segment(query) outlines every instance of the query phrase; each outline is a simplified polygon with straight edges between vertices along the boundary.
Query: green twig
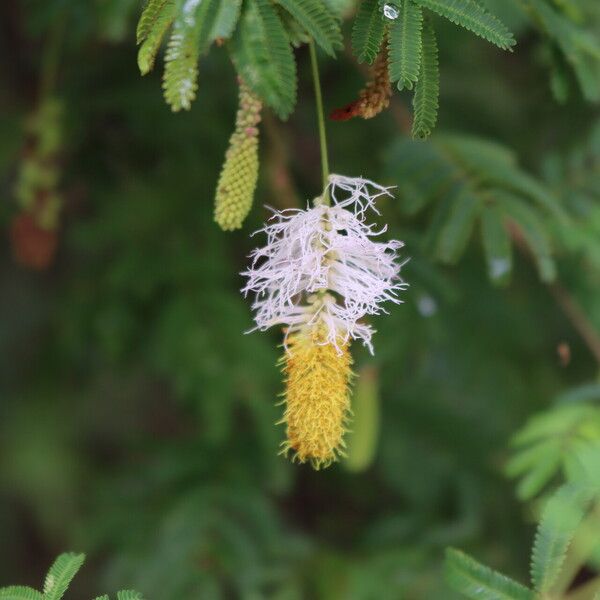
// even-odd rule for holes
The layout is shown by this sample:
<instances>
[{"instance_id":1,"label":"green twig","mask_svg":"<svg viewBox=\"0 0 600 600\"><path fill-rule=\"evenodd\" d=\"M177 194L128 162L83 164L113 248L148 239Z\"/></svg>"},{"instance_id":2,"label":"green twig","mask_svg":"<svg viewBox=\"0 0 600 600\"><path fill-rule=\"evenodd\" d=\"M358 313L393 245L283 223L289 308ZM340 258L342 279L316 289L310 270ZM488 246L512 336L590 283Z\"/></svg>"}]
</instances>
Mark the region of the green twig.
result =
<instances>
[{"instance_id":1,"label":"green twig","mask_svg":"<svg viewBox=\"0 0 600 600\"><path fill-rule=\"evenodd\" d=\"M43 50L40 80L40 97L42 100L52 94L55 86L58 72L60 53L64 31L66 27L67 16L65 12L59 16L48 34Z\"/></svg>"},{"instance_id":2,"label":"green twig","mask_svg":"<svg viewBox=\"0 0 600 600\"><path fill-rule=\"evenodd\" d=\"M329 177L329 167L327 141L323 105L322 93L319 75L317 57L315 45L313 39L309 43L311 66L313 79L317 113L321 159L321 164L324 190L327 186ZM328 194L324 193L322 199L323 203L330 204Z\"/></svg>"}]
</instances>

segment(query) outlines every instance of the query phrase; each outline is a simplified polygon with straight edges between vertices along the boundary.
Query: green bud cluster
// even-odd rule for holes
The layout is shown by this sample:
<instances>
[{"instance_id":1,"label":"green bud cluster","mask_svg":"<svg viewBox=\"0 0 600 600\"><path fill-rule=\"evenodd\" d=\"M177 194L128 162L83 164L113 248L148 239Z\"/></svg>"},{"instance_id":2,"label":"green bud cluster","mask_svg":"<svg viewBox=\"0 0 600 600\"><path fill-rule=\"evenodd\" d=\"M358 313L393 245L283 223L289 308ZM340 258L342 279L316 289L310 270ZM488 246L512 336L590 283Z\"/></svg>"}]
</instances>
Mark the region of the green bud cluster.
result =
<instances>
[{"instance_id":1,"label":"green bud cluster","mask_svg":"<svg viewBox=\"0 0 600 600\"><path fill-rule=\"evenodd\" d=\"M52 97L44 102L26 124L27 140L15 186L15 195L20 207L25 211L32 214L40 227L47 230L56 229L62 200L56 189L60 176L59 153L62 142L62 104Z\"/></svg>"},{"instance_id":2,"label":"green bud cluster","mask_svg":"<svg viewBox=\"0 0 600 600\"><path fill-rule=\"evenodd\" d=\"M262 103L241 80L239 90L239 105L236 117L236 128L229 141L229 145L218 183L215 201L215 220L224 231L230 231L241 228L246 217L251 209L258 177L259 165L258 149L259 145L259 134L258 125L261 119Z\"/></svg>"}]
</instances>

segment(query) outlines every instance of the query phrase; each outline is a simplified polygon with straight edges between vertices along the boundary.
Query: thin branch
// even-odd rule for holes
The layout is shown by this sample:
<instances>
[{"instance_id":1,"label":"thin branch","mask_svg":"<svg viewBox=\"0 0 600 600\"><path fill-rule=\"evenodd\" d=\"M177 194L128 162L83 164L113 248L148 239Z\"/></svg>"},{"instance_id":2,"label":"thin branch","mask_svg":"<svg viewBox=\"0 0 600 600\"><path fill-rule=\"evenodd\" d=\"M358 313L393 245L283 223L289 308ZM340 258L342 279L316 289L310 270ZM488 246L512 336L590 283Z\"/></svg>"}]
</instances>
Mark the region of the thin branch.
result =
<instances>
[{"instance_id":1,"label":"thin branch","mask_svg":"<svg viewBox=\"0 0 600 600\"><path fill-rule=\"evenodd\" d=\"M560 283L553 283L549 287L552 294L563 311L579 334L600 366L600 335L587 315L574 297Z\"/></svg>"}]
</instances>

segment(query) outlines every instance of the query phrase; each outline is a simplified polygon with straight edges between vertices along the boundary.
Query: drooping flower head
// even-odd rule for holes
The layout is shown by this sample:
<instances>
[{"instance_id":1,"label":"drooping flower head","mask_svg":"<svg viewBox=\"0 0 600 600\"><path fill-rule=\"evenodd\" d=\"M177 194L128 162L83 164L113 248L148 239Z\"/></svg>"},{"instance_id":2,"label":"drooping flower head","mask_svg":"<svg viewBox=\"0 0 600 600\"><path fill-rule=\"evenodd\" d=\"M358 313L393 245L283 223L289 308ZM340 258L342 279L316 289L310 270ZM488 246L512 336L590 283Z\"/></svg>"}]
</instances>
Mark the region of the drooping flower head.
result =
<instances>
[{"instance_id":1,"label":"drooping flower head","mask_svg":"<svg viewBox=\"0 0 600 600\"><path fill-rule=\"evenodd\" d=\"M371 338L374 330L363 318L384 312L384 302L400 303L398 293L406 287L399 275L402 264L397 253L403 245L400 241L377 241L385 231L367 223L367 213L372 210L377 213L375 202L380 196L391 196L390 190L365 179L332 175L322 196L306 209L276 211L262 231L267 235L267 245L252 252L252 265L244 274L248 281L242 292L256 294L253 306L257 328L263 331L278 324L285 329L285 351L282 362L286 378L285 407L282 423L286 424L288 438L282 444L282 453L292 452L294 459L310 463L316 468L326 467L344 454L344 435L350 413L350 384L352 379L350 342L358 338L373 352Z\"/></svg>"},{"instance_id":2,"label":"drooping flower head","mask_svg":"<svg viewBox=\"0 0 600 600\"><path fill-rule=\"evenodd\" d=\"M392 195L389 189L362 178L353 178L331 175L325 193L332 199L330 207L318 198L313 208L276 211L263 230L267 236L267 245L252 252L252 266L244 273L248 280L243 292L255 294L254 309L257 329L264 330L276 325L284 326L288 335L308 325L324 324L326 328L326 341L337 346L340 339L345 343L359 338L372 352L372 327L362 321L365 316L381 314L384 302L401 303L397 293L407 286L399 277L401 265L397 252L404 245L398 241L377 241L387 228L378 230L366 221L368 211L378 212L374 202L380 197Z\"/></svg>"}]
</instances>

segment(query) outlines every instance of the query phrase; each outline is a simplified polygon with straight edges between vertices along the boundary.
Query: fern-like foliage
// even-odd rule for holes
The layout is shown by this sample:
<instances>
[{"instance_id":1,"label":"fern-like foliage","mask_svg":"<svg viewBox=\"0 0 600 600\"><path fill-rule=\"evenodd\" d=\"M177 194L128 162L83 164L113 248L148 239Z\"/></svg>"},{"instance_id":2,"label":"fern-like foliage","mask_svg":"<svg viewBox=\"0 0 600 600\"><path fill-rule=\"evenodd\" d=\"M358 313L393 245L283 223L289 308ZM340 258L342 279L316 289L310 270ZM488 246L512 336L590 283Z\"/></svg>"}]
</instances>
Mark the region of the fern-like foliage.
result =
<instances>
[{"instance_id":1,"label":"fern-like foliage","mask_svg":"<svg viewBox=\"0 0 600 600\"><path fill-rule=\"evenodd\" d=\"M367 62L371 64L375 61L381 47L384 37L385 25L381 15L379 0L362 0L358 8L352 31L352 45L353 51L359 62Z\"/></svg>"},{"instance_id":2,"label":"fern-like foliage","mask_svg":"<svg viewBox=\"0 0 600 600\"><path fill-rule=\"evenodd\" d=\"M231 43L232 56L237 69L248 86L268 104L275 109L282 118L286 118L292 111L296 101L296 65L289 39L282 23L271 3L267 0L249 0L245 4L240 25Z\"/></svg>"},{"instance_id":3,"label":"fern-like foliage","mask_svg":"<svg viewBox=\"0 0 600 600\"><path fill-rule=\"evenodd\" d=\"M148 0L137 26L138 65L143 76L151 71L161 46L170 28L166 52L163 85L165 99L174 112L190 109L198 88L198 63L201 56L207 53L213 43L231 41L230 47L236 67L249 86L282 117L289 115L295 104L297 81L295 60L290 45L302 43L312 39L333 57L342 44L342 37L337 12L342 8L337 4L331 6L327 0ZM383 25L379 17L382 34Z\"/></svg>"},{"instance_id":4,"label":"fern-like foliage","mask_svg":"<svg viewBox=\"0 0 600 600\"><path fill-rule=\"evenodd\" d=\"M419 75L413 100L414 112L414 118L412 130L413 138L424 139L430 135L437 121L439 102L439 71L437 42L434 29L428 19L425 24L422 36L422 55Z\"/></svg>"},{"instance_id":5,"label":"fern-like foliage","mask_svg":"<svg viewBox=\"0 0 600 600\"><path fill-rule=\"evenodd\" d=\"M479 223L482 236L489 277L493 284L502 285L508 283L512 267L511 248L514 239L522 240L533 254L542 280L551 281L555 275L555 266L552 257L547 220L563 217L561 206L549 191L538 181L519 168L515 156L503 147L484 140L463 136L440 136L427 145L407 140L398 140L387 154L387 171L391 180L397 185L400 202L406 213L414 214L434 205L427 237L427 246L434 257L446 264L457 264Z\"/></svg>"},{"instance_id":6,"label":"fern-like foliage","mask_svg":"<svg viewBox=\"0 0 600 600\"><path fill-rule=\"evenodd\" d=\"M600 269L600 120L598 120L586 138L579 141L567 152L552 152L545 157L542 171L547 184L558 190L565 206L572 218L559 224L557 228L557 237L570 256L576 257L583 270Z\"/></svg>"},{"instance_id":7,"label":"fern-like foliage","mask_svg":"<svg viewBox=\"0 0 600 600\"><path fill-rule=\"evenodd\" d=\"M600 505L600 408L584 402L600 399L600 384L591 384L565 393L558 398L558 407L531 421L518 436L519 443L535 443L513 458L511 467L519 472L525 468L531 468L529 476L531 481L525 489L529 492L537 491L541 482L552 476L565 455L570 455L567 476L568 482L554 491L545 504L537 529L531 554L531 577L533 592L517 585L460 553L450 550L447 556L446 563L449 584L466 597L487 600L533 598L591 598L592 589L596 592L598 581L593 588L582 588L567 596L563 596L572 586L580 566L598 550L600 535L598 512ZM563 447L574 444L570 437L580 437L577 452L566 451Z\"/></svg>"},{"instance_id":8,"label":"fern-like foliage","mask_svg":"<svg viewBox=\"0 0 600 600\"><path fill-rule=\"evenodd\" d=\"M400 14L390 27L389 40L389 72L391 81L396 82L400 90L404 88L411 89L418 80L421 69L422 39L423 16L421 8L411 0L406 0L401 4Z\"/></svg>"},{"instance_id":9,"label":"fern-like foliage","mask_svg":"<svg viewBox=\"0 0 600 600\"><path fill-rule=\"evenodd\" d=\"M534 594L527 588L507 577L481 564L463 552L449 548L446 552L445 571L446 581L451 588L469 598L476 600L534 600Z\"/></svg>"},{"instance_id":10,"label":"fern-like foliage","mask_svg":"<svg viewBox=\"0 0 600 600\"><path fill-rule=\"evenodd\" d=\"M562 486L547 503L537 530L532 552L531 575L533 584L537 592L544 594L549 592L559 576L570 545L583 519L591 499L591 493L587 488L576 484Z\"/></svg>"},{"instance_id":11,"label":"fern-like foliage","mask_svg":"<svg viewBox=\"0 0 600 600\"><path fill-rule=\"evenodd\" d=\"M165 13L168 5L174 5L174 0L148 0L144 8L136 29L136 41L138 45L145 41L155 28L157 22Z\"/></svg>"},{"instance_id":12,"label":"fern-like foliage","mask_svg":"<svg viewBox=\"0 0 600 600\"><path fill-rule=\"evenodd\" d=\"M118 592L117 593L117 600L144 600L142 594L138 592L131 590L123 590ZM102 595L94 599L97 600L110 600L110 597L107 595Z\"/></svg>"},{"instance_id":13,"label":"fern-like foliage","mask_svg":"<svg viewBox=\"0 0 600 600\"><path fill-rule=\"evenodd\" d=\"M85 560L85 554L64 553L57 558L50 568L45 578L43 589L43 593L29 587L21 586L12 586L0 588L0 600L61 600L67 591L73 579L82 566ZM117 593L117 600L144 600L141 593L131 590L122 590ZM95 600L109 600L109 595L103 595L95 598Z\"/></svg>"},{"instance_id":14,"label":"fern-like foliage","mask_svg":"<svg viewBox=\"0 0 600 600\"><path fill-rule=\"evenodd\" d=\"M165 57L165 69L163 83L165 99L174 112L184 109L189 110L196 95L198 74L198 56L207 50L210 42L210 34L217 12L218 4L216 0L185 0L175 21Z\"/></svg>"},{"instance_id":15,"label":"fern-like foliage","mask_svg":"<svg viewBox=\"0 0 600 600\"><path fill-rule=\"evenodd\" d=\"M342 37L339 25L337 21L321 0L279 0L279 4L285 8L290 14L294 16L297 22L301 24L320 46L331 56L335 56L335 50L342 47Z\"/></svg>"},{"instance_id":16,"label":"fern-like foliage","mask_svg":"<svg viewBox=\"0 0 600 600\"><path fill-rule=\"evenodd\" d=\"M220 2L214 25L211 34L211 41L221 40L230 38L237 24L240 14L242 4L242 0L230 0L227 2Z\"/></svg>"},{"instance_id":17,"label":"fern-like foliage","mask_svg":"<svg viewBox=\"0 0 600 600\"><path fill-rule=\"evenodd\" d=\"M597 549L600 530L596 512L600 503L600 479L597 467L600 463L600 454L596 453L593 459L594 471L588 471L585 477L561 487L552 495L546 504L539 522L531 554L531 575L533 590L527 588L477 562L461 552L451 549L446 552L446 578L449 585L464 596L476 600L494 600L559 599L570 586L578 571L565 568L567 558L573 547L577 556L584 558ZM572 597L589 598L590 594L581 596L576 593Z\"/></svg>"},{"instance_id":18,"label":"fern-like foliage","mask_svg":"<svg viewBox=\"0 0 600 600\"><path fill-rule=\"evenodd\" d=\"M117 600L143 600L142 595L138 592L131 590L122 590L117 593Z\"/></svg>"},{"instance_id":19,"label":"fern-like foliage","mask_svg":"<svg viewBox=\"0 0 600 600\"><path fill-rule=\"evenodd\" d=\"M563 59L571 67L584 97L588 100L594 102L600 102L600 40L590 32L586 31L580 24L576 24L565 12L561 12L557 7L544 0L523 0L529 12L561 54L561 61L555 61L554 83L560 77L559 88L565 92L554 90L557 97L565 96L568 83L563 77L560 70Z\"/></svg>"},{"instance_id":20,"label":"fern-like foliage","mask_svg":"<svg viewBox=\"0 0 600 600\"><path fill-rule=\"evenodd\" d=\"M475 0L413 0L420 5L446 18L455 24L463 27L503 49L510 49L515 43L514 37L502 22L496 17L485 9Z\"/></svg>"},{"instance_id":21,"label":"fern-like foliage","mask_svg":"<svg viewBox=\"0 0 600 600\"><path fill-rule=\"evenodd\" d=\"M140 47L138 54L138 65L141 73L144 75L151 71L154 65L157 54L167 31L172 24L176 13L176 5L175 0L149 0L143 12L137 27L137 42Z\"/></svg>"},{"instance_id":22,"label":"fern-like foliage","mask_svg":"<svg viewBox=\"0 0 600 600\"><path fill-rule=\"evenodd\" d=\"M66 553L59 556L50 568L46 576L43 589L44 593L44 600L60 600L63 596L70 584L72 580L83 564L85 559L85 554Z\"/></svg>"},{"instance_id":23,"label":"fern-like foliage","mask_svg":"<svg viewBox=\"0 0 600 600\"><path fill-rule=\"evenodd\" d=\"M10 586L0 589L0 600L44 600L43 594L38 591L28 587L22 586Z\"/></svg>"},{"instance_id":24,"label":"fern-like foliage","mask_svg":"<svg viewBox=\"0 0 600 600\"><path fill-rule=\"evenodd\" d=\"M415 89L413 138L425 139L429 136L437 121L439 98L439 75L438 52L435 33L427 11L434 12L467 29L504 49L510 49L515 42L513 36L501 22L474 0L404 0L389 4L381 0L361 0L353 27L352 42L353 50L359 62L374 62L387 31L389 50L389 81L396 82L399 89Z\"/></svg>"},{"instance_id":25,"label":"fern-like foliage","mask_svg":"<svg viewBox=\"0 0 600 600\"><path fill-rule=\"evenodd\" d=\"M520 478L517 490L518 497L524 500L532 499L545 489L561 472L568 481L572 481L578 476L581 456L589 447L600 447L600 406L596 403L600 398L600 384L590 384L569 391L559 396L551 409L533 417L513 439L514 452L506 467L507 475Z\"/></svg>"}]
</instances>

